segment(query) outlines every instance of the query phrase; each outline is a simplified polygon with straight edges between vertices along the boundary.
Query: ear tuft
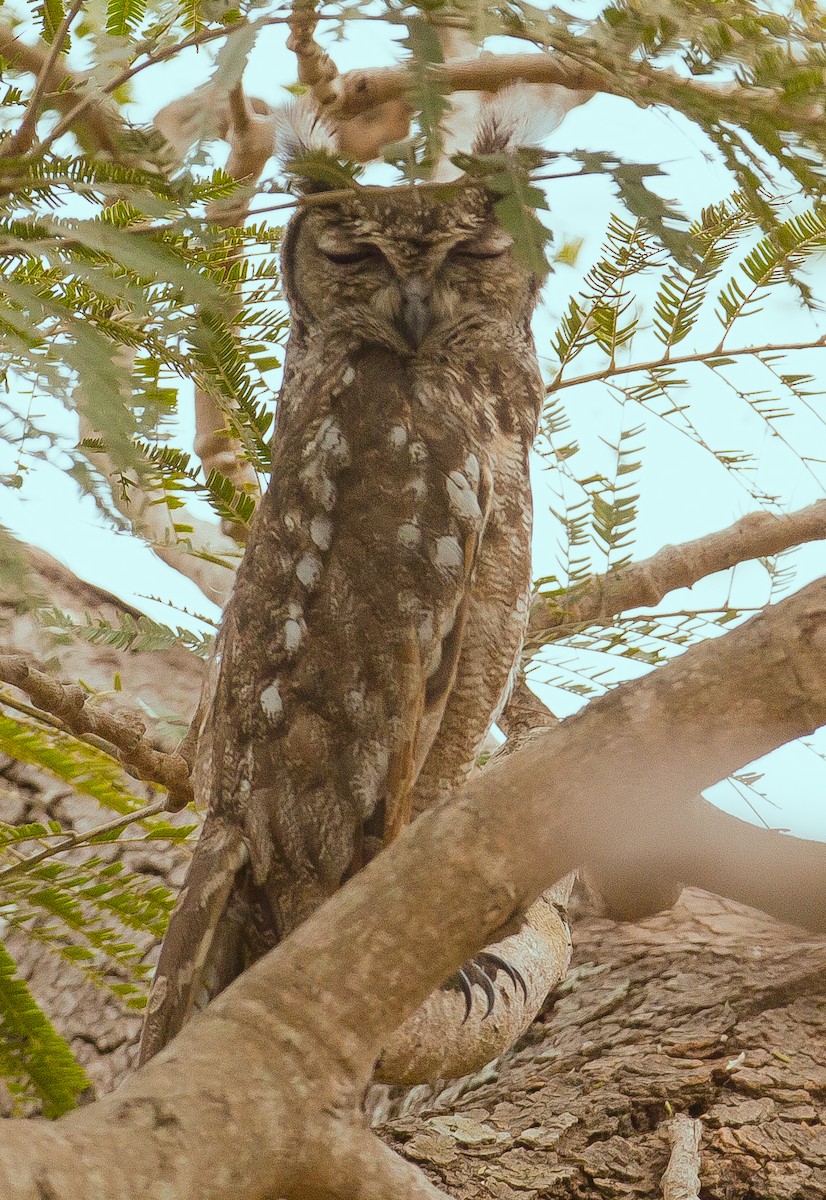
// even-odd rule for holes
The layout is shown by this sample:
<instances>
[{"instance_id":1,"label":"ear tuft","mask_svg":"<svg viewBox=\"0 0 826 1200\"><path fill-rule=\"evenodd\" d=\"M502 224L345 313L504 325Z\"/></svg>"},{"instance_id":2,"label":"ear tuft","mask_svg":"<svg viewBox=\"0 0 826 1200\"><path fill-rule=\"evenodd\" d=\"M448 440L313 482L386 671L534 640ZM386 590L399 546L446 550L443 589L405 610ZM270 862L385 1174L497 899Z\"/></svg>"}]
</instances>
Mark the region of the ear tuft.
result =
<instances>
[{"instance_id":1,"label":"ear tuft","mask_svg":"<svg viewBox=\"0 0 826 1200\"><path fill-rule=\"evenodd\" d=\"M537 147L561 122L568 108L553 103L547 88L520 81L502 89L483 105L472 144L472 154L492 154L512 152L521 147Z\"/></svg>"},{"instance_id":2,"label":"ear tuft","mask_svg":"<svg viewBox=\"0 0 826 1200\"><path fill-rule=\"evenodd\" d=\"M325 120L309 98L304 97L277 110L275 117L276 154L285 170L289 170L291 160L320 153L335 155L339 153L335 131Z\"/></svg>"}]
</instances>

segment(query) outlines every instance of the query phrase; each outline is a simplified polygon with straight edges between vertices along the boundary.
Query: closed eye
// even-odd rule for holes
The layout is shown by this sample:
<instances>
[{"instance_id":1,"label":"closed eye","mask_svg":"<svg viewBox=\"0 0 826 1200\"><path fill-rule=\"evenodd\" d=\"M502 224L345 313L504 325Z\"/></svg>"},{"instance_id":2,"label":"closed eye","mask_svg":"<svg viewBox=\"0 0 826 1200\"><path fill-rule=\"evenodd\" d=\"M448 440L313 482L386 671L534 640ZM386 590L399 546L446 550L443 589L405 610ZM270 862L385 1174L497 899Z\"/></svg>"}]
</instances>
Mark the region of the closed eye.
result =
<instances>
[{"instance_id":1,"label":"closed eye","mask_svg":"<svg viewBox=\"0 0 826 1200\"><path fill-rule=\"evenodd\" d=\"M378 260L381 256L377 248L368 244L355 246L350 251L334 251L326 250L322 251L327 259L338 265L350 265L371 260Z\"/></svg>"},{"instance_id":2,"label":"closed eye","mask_svg":"<svg viewBox=\"0 0 826 1200\"><path fill-rule=\"evenodd\" d=\"M505 255L510 247L510 243L504 245L500 243L469 242L461 243L452 249L451 256L478 260L496 259Z\"/></svg>"}]
</instances>

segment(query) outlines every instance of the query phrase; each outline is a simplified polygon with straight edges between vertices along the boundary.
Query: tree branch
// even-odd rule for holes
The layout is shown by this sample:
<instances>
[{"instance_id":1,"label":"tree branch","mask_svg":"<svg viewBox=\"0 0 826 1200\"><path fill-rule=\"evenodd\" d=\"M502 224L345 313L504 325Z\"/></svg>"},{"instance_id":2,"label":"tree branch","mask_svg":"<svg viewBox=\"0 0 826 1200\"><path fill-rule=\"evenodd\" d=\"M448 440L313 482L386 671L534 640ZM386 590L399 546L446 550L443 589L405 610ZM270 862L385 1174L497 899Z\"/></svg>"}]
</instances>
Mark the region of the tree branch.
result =
<instances>
[{"instance_id":1,"label":"tree branch","mask_svg":"<svg viewBox=\"0 0 826 1200\"><path fill-rule=\"evenodd\" d=\"M631 608L656 606L671 590L691 586L707 576L749 560L775 555L801 544L826 538L826 500L821 500L803 509L784 516L755 511L726 529L677 546L667 546L646 560L594 577L566 594L555 595L541 594L535 600L530 617L528 635L533 642L539 644L551 641L568 631L566 627L602 623Z\"/></svg>"},{"instance_id":2,"label":"tree branch","mask_svg":"<svg viewBox=\"0 0 826 1200\"><path fill-rule=\"evenodd\" d=\"M246 1200L265 1195L292 1197L343 1193L335 1181L369 1180L352 1195L439 1195L365 1135L359 1106L377 1054L391 1032L458 965L507 928L512 917L554 879L596 854L622 861L629 845L646 850L675 849L690 883L724 875L741 890L761 893L770 912L798 902L797 916L815 928L826 929L826 847L749 829L751 839L782 854L767 858L762 879L739 842L716 847L716 861L709 863L688 816L676 821L700 790L789 739L808 734L826 720L826 581L811 585L719 639L700 644L654 673L614 691L483 773L455 803L430 810L276 949L259 961L114 1094L51 1125L9 1121L0 1130L0 1192L10 1200L36 1200L48 1193L70 1200L87 1194L91 1178L102 1200L166 1191L180 1200ZM679 845L670 845L676 823Z\"/></svg>"},{"instance_id":3,"label":"tree branch","mask_svg":"<svg viewBox=\"0 0 826 1200\"><path fill-rule=\"evenodd\" d=\"M551 53L486 56L478 60L452 62L430 66L429 75L440 91L496 91L519 80L530 83L553 84L577 92L610 94L630 99L642 106L660 103L673 105L678 96L688 111L699 102L705 107L712 103L719 111L724 104L730 120L753 118L757 113L768 113L785 128L808 129L819 134L823 118L815 105L808 112L787 104L771 89L745 86L739 83L721 84L704 83L694 77L684 78L669 70L645 68L642 64L631 70L618 71L600 63L556 50ZM404 96L411 83L409 68L404 65L391 68L355 70L338 77L332 85L336 96L326 108L332 118L356 115L387 101Z\"/></svg>"},{"instance_id":4,"label":"tree branch","mask_svg":"<svg viewBox=\"0 0 826 1200\"><path fill-rule=\"evenodd\" d=\"M80 736L91 734L114 747L113 756L133 777L158 784L167 790L168 798L165 807L171 811L178 811L194 799L188 764L181 755L168 753L155 749L145 737L145 725L135 716L130 719L114 716L102 710L87 707L88 694L78 684L68 685L62 684L30 666L23 655L0 655L0 679L27 693L39 708L56 716L68 730Z\"/></svg>"},{"instance_id":5,"label":"tree branch","mask_svg":"<svg viewBox=\"0 0 826 1200\"><path fill-rule=\"evenodd\" d=\"M54 71L55 65L65 46L71 24L82 7L84 0L72 0L55 34L38 74L33 91L29 99L22 119L18 128L1 149L4 156L14 157L25 152L29 147L34 136L42 105Z\"/></svg>"},{"instance_id":6,"label":"tree branch","mask_svg":"<svg viewBox=\"0 0 826 1200\"><path fill-rule=\"evenodd\" d=\"M0 56L7 60L11 68L32 73L44 79L44 104L66 115L73 111L82 101L83 109L77 111L76 133L85 148L114 154L122 127L116 115L101 102L99 97L83 96L84 82L82 77L53 62L44 74L44 70L51 48L41 43L31 44L21 41L10 27L0 23Z\"/></svg>"}]
</instances>

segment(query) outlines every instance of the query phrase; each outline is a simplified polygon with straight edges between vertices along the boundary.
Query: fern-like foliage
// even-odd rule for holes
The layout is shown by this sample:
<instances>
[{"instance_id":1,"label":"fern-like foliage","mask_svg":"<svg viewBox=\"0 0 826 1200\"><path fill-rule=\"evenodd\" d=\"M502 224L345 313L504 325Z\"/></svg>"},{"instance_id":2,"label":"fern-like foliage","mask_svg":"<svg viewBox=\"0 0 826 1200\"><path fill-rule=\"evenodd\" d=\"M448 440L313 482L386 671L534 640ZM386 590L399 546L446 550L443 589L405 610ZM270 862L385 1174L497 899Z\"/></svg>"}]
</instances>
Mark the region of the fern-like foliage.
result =
<instances>
[{"instance_id":1,"label":"fern-like foliage","mask_svg":"<svg viewBox=\"0 0 826 1200\"><path fill-rule=\"evenodd\" d=\"M18 975L16 963L0 941L0 1073L18 1111L24 1113L33 1102L38 1103L46 1117L59 1117L74 1107L80 1094L90 1085L85 1073L76 1061L68 1044L56 1031L32 996L24 980Z\"/></svg>"}]
</instances>

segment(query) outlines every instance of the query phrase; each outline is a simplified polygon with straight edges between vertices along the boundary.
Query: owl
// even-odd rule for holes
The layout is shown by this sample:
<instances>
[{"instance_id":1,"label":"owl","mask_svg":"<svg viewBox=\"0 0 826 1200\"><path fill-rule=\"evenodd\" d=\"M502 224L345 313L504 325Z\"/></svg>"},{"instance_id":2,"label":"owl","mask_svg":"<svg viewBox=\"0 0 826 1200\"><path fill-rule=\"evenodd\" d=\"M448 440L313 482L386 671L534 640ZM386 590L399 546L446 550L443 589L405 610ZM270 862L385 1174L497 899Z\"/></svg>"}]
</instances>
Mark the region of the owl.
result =
<instances>
[{"instance_id":1,"label":"owl","mask_svg":"<svg viewBox=\"0 0 826 1200\"><path fill-rule=\"evenodd\" d=\"M461 180L450 197L425 185L388 190L361 186L302 204L284 234L282 273L292 324L274 432L271 481L257 513L216 646L198 749L195 789L208 802L208 815L165 940L150 1000L141 1053L143 1061L172 1038L194 1008L200 1008L259 956L286 936L420 811L452 793L472 766L482 741L505 700L521 651L528 606L532 512L528 462L543 395L530 327L539 281L513 252L512 238L495 221L493 196L481 185ZM475 145L488 153L511 147L517 123L490 116ZM509 965L484 954L456 978L469 999L471 982L481 983L491 1001L490 977Z\"/></svg>"}]
</instances>

